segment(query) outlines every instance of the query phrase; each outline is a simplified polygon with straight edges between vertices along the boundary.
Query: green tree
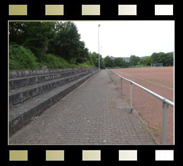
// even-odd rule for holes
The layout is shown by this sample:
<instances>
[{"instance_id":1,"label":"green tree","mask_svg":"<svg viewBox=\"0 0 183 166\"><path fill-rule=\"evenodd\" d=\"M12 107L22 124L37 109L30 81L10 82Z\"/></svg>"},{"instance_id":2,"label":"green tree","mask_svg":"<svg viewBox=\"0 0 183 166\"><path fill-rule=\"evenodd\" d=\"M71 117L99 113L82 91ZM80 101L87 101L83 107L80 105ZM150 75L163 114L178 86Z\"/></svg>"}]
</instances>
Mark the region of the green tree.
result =
<instances>
[{"instance_id":1,"label":"green tree","mask_svg":"<svg viewBox=\"0 0 183 166\"><path fill-rule=\"evenodd\" d=\"M52 38L53 33L52 28L53 30L55 22L10 22L9 25L9 35L10 43L17 43L17 44L29 49L39 58L40 57L46 53L48 48L49 39Z\"/></svg>"},{"instance_id":2,"label":"green tree","mask_svg":"<svg viewBox=\"0 0 183 166\"><path fill-rule=\"evenodd\" d=\"M140 60L143 60L143 63L141 64L146 65L151 65L151 58L152 57L148 56L143 59Z\"/></svg>"},{"instance_id":3,"label":"green tree","mask_svg":"<svg viewBox=\"0 0 183 166\"><path fill-rule=\"evenodd\" d=\"M165 61L164 62L166 66L173 66L173 52L169 52L169 53L164 54L165 58Z\"/></svg>"},{"instance_id":4,"label":"green tree","mask_svg":"<svg viewBox=\"0 0 183 166\"><path fill-rule=\"evenodd\" d=\"M140 61L140 57L133 55L131 55L129 60L130 64L134 66L138 64Z\"/></svg>"},{"instance_id":5,"label":"green tree","mask_svg":"<svg viewBox=\"0 0 183 166\"><path fill-rule=\"evenodd\" d=\"M23 34L25 30L24 30L26 25L25 24L24 22L9 22L9 40L10 44L15 43L19 45L21 45L25 39L23 39L22 34Z\"/></svg>"},{"instance_id":6,"label":"green tree","mask_svg":"<svg viewBox=\"0 0 183 166\"><path fill-rule=\"evenodd\" d=\"M67 60L67 62L74 64L75 62L89 64L93 65L98 66L98 53L89 53L84 41L80 41L80 35L76 26L73 22L47 22L39 21L37 22L9 22L9 38L10 44L16 44L30 50L36 57L38 62L44 63L45 60L50 62L54 59L55 62L57 59L62 61ZM101 66L106 66L101 56ZM56 56L60 58L52 57ZM61 65L56 65L59 66Z\"/></svg>"},{"instance_id":7,"label":"green tree","mask_svg":"<svg viewBox=\"0 0 183 166\"><path fill-rule=\"evenodd\" d=\"M108 56L107 55L104 59L105 65L107 67L113 67L114 66L114 62L112 58Z\"/></svg>"},{"instance_id":8,"label":"green tree","mask_svg":"<svg viewBox=\"0 0 183 166\"><path fill-rule=\"evenodd\" d=\"M115 58L114 61L115 65L121 67L125 67L125 62L123 58Z\"/></svg>"},{"instance_id":9,"label":"green tree","mask_svg":"<svg viewBox=\"0 0 183 166\"><path fill-rule=\"evenodd\" d=\"M100 63L101 69L105 69L105 62L103 58L101 57Z\"/></svg>"},{"instance_id":10,"label":"green tree","mask_svg":"<svg viewBox=\"0 0 183 166\"><path fill-rule=\"evenodd\" d=\"M54 41L51 41L50 44L50 52L59 56L69 61L70 60L73 58L76 58L80 56L80 52L82 45L80 41L80 35L78 32L77 28L75 24L71 22L67 22L61 23L63 22L58 22L55 24L55 28L54 30L56 35L55 36Z\"/></svg>"},{"instance_id":11,"label":"green tree","mask_svg":"<svg viewBox=\"0 0 183 166\"><path fill-rule=\"evenodd\" d=\"M97 67L98 65L98 54L96 52L92 52L94 53L89 52L89 57L92 63Z\"/></svg>"},{"instance_id":12,"label":"green tree","mask_svg":"<svg viewBox=\"0 0 183 166\"><path fill-rule=\"evenodd\" d=\"M89 52L89 59L91 62L91 64L94 64L97 68L98 66L98 53L94 52ZM103 70L105 67L105 62L101 55L100 56L100 66Z\"/></svg>"},{"instance_id":13,"label":"green tree","mask_svg":"<svg viewBox=\"0 0 183 166\"><path fill-rule=\"evenodd\" d=\"M85 46L85 45L84 41L80 41L79 44L78 51L79 53L77 57L75 58L77 62L82 63L86 62L87 60L91 60L90 59L89 55L88 50Z\"/></svg>"},{"instance_id":14,"label":"green tree","mask_svg":"<svg viewBox=\"0 0 183 166\"><path fill-rule=\"evenodd\" d=\"M160 52L158 53L153 53L151 56L150 62L153 63L163 63L163 66L172 66L173 64L173 52L168 53Z\"/></svg>"},{"instance_id":15,"label":"green tree","mask_svg":"<svg viewBox=\"0 0 183 166\"><path fill-rule=\"evenodd\" d=\"M162 63L163 59L162 60L162 55L165 53L162 52L158 52L160 53L153 53L151 56L151 61L149 62L154 63Z\"/></svg>"}]
</instances>

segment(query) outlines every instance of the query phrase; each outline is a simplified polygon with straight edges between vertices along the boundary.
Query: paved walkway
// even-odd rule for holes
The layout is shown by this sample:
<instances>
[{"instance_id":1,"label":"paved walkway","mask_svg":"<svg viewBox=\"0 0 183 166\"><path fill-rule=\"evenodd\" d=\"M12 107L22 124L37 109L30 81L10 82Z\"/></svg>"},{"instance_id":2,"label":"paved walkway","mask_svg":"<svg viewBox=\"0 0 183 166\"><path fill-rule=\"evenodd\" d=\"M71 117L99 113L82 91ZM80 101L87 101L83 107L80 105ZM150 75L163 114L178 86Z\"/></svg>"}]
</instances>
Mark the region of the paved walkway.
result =
<instances>
[{"instance_id":1,"label":"paved walkway","mask_svg":"<svg viewBox=\"0 0 183 166\"><path fill-rule=\"evenodd\" d=\"M140 145L145 145L156 144L152 137L147 131L135 113L131 114L129 106L126 100L120 97L120 92L116 88L105 70L102 70L86 82L48 109L38 117L37 117L30 123L20 130L9 139L9 144L44 144L77 145Z\"/></svg>"}]
</instances>

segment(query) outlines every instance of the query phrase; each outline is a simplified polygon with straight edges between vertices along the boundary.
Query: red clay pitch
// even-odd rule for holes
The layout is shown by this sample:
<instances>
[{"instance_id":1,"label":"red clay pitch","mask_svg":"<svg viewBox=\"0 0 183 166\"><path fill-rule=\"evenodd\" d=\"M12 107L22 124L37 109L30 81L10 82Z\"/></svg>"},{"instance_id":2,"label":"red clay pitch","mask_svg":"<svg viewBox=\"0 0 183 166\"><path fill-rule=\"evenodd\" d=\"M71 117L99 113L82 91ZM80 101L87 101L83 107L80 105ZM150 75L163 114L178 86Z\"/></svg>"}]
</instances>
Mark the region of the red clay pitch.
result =
<instances>
[{"instance_id":1,"label":"red clay pitch","mask_svg":"<svg viewBox=\"0 0 183 166\"><path fill-rule=\"evenodd\" d=\"M148 67L146 68L130 68L114 69L110 69L113 71L119 74L124 77L129 79L141 85L162 96L170 100L171 101L173 101L173 82L174 78L173 71L173 67ZM153 96L149 94L143 90L133 85L133 108L138 114L148 127L151 132L160 144L161 144L162 140L162 132L163 112L162 101ZM167 144L171 145L173 144L173 140L174 134L173 135L174 121L174 116L173 109L170 105L168 108L167 125ZM123 81L123 90L124 96L129 102L130 104L130 83L126 81ZM120 78L119 80L119 84L120 82Z\"/></svg>"}]
</instances>

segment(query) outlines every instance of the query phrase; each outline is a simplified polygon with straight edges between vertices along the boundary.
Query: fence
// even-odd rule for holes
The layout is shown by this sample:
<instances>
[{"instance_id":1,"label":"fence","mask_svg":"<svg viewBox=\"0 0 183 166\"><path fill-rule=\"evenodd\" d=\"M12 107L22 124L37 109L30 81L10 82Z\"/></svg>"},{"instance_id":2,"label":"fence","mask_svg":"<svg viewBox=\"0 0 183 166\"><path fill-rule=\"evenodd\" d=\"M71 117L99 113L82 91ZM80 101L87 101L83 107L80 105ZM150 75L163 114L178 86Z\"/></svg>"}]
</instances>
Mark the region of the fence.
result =
<instances>
[{"instance_id":1,"label":"fence","mask_svg":"<svg viewBox=\"0 0 183 166\"><path fill-rule=\"evenodd\" d=\"M174 107L174 103L171 101L146 88L140 85L135 82L128 79L110 70L106 69L106 70L108 73L110 77L114 83L117 87L118 89L121 85L121 96L123 96L123 80L125 80L130 83L130 111L132 114L133 108L133 85L134 85L143 90L147 92L153 96L157 98L162 101L163 109L163 123L162 140L162 144L165 145L166 145L167 128L167 109L169 104L170 106ZM120 82L119 80L120 77Z\"/></svg>"}]
</instances>

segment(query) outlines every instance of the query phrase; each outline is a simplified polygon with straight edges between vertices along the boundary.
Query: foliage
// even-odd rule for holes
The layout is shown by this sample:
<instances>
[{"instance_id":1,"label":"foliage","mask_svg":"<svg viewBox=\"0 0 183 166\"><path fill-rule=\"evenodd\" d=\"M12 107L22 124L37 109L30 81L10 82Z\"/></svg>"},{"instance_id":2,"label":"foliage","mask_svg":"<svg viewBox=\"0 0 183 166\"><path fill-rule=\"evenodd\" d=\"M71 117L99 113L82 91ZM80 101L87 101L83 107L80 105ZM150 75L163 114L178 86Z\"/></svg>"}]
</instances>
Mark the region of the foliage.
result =
<instances>
[{"instance_id":1,"label":"foliage","mask_svg":"<svg viewBox=\"0 0 183 166\"><path fill-rule=\"evenodd\" d=\"M10 44L9 49L9 68L10 70L14 70L33 69L38 69L42 67L42 66L46 66L49 68L68 68L83 67L91 67L94 65L89 61L87 61L78 65L69 63L64 59L54 55L50 54L45 54L40 57L39 61L38 63L38 58L28 49L24 48L23 46L19 46L16 44Z\"/></svg>"},{"instance_id":2,"label":"foliage","mask_svg":"<svg viewBox=\"0 0 183 166\"><path fill-rule=\"evenodd\" d=\"M107 67L114 67L115 65L114 61L110 56L106 56L104 59L105 65Z\"/></svg>"},{"instance_id":3,"label":"foliage","mask_svg":"<svg viewBox=\"0 0 183 166\"><path fill-rule=\"evenodd\" d=\"M47 66L49 68L69 68L70 66L70 65L67 61L62 58L49 54L44 54L46 55L42 55L40 63Z\"/></svg>"},{"instance_id":4,"label":"foliage","mask_svg":"<svg viewBox=\"0 0 183 166\"><path fill-rule=\"evenodd\" d=\"M51 68L61 68L83 66L94 66L98 67L98 53L94 52L89 52L85 45L85 42L80 40L80 35L76 26L73 22L52 22L37 21L33 22L9 22L9 42L10 40L9 49L9 65L10 69L33 69L40 68L43 64ZM100 54L100 66L103 70L106 67L120 67L124 68L126 67L139 65L141 64L145 66L149 65L152 63L163 63L164 66L173 66L173 52L167 53L160 52L158 53L154 53L150 56L143 59L134 55L130 56L129 62L127 62L122 58L112 58L111 56L107 56L103 59Z\"/></svg>"},{"instance_id":5,"label":"foliage","mask_svg":"<svg viewBox=\"0 0 183 166\"><path fill-rule=\"evenodd\" d=\"M63 22L65 23L60 22L56 22L55 24L55 28L53 30L54 35L53 39L49 42L48 51L50 53L56 55L65 59L70 62L72 61L76 61L79 63L83 63L87 61L89 59L88 50L85 46L85 45L84 41L80 41L80 35L78 32L76 25L72 22Z\"/></svg>"},{"instance_id":6,"label":"foliage","mask_svg":"<svg viewBox=\"0 0 183 166\"><path fill-rule=\"evenodd\" d=\"M42 65L36 61L37 59L35 55L28 49L24 48L23 46L19 46L15 44L9 46L9 67L11 70L16 69L35 69L40 67Z\"/></svg>"},{"instance_id":7,"label":"foliage","mask_svg":"<svg viewBox=\"0 0 183 166\"><path fill-rule=\"evenodd\" d=\"M151 59L151 58L152 57L148 56L147 57L140 59L140 64L147 66L151 65L151 61L150 63Z\"/></svg>"},{"instance_id":8,"label":"foliage","mask_svg":"<svg viewBox=\"0 0 183 166\"><path fill-rule=\"evenodd\" d=\"M140 62L140 57L133 55L131 55L129 60L130 64L131 65L135 66L136 65Z\"/></svg>"},{"instance_id":9,"label":"foliage","mask_svg":"<svg viewBox=\"0 0 183 166\"><path fill-rule=\"evenodd\" d=\"M158 52L160 53L153 53L151 56L150 62L151 64L156 63L163 63L163 66L172 66L173 64L173 52L166 53L162 52Z\"/></svg>"},{"instance_id":10,"label":"foliage","mask_svg":"<svg viewBox=\"0 0 183 166\"><path fill-rule=\"evenodd\" d=\"M107 56L104 58L105 66L110 68L113 67L111 68L117 67L124 68L129 67L129 62L127 62L122 58L117 58L113 59L112 57L108 56Z\"/></svg>"},{"instance_id":11,"label":"foliage","mask_svg":"<svg viewBox=\"0 0 183 166\"><path fill-rule=\"evenodd\" d=\"M89 52L89 59L91 63L91 65L93 65L97 67L98 67L98 53L94 52L90 53L92 52ZM105 62L101 55L100 56L100 68L103 69L105 68Z\"/></svg>"},{"instance_id":12,"label":"foliage","mask_svg":"<svg viewBox=\"0 0 183 166\"><path fill-rule=\"evenodd\" d=\"M51 39L53 35L53 31L52 30L54 27L54 22L10 22L9 25L9 30L10 34L9 37L10 43L14 42L27 48L31 50L34 55L38 58L46 53L48 48L49 39Z\"/></svg>"},{"instance_id":13,"label":"foliage","mask_svg":"<svg viewBox=\"0 0 183 166\"><path fill-rule=\"evenodd\" d=\"M72 22L45 22L39 21L41 22L10 22L9 25L9 38L10 44L15 43L31 50L38 59L38 61L40 61L42 56L46 54L51 54L63 58L69 62L72 63L77 60L79 63L83 63L89 60L89 57L88 50L85 46L85 42L84 41L80 41L80 35L78 32L76 25Z\"/></svg>"},{"instance_id":14,"label":"foliage","mask_svg":"<svg viewBox=\"0 0 183 166\"><path fill-rule=\"evenodd\" d=\"M116 65L117 66L121 67L125 67L125 62L123 58L116 58L115 57L114 62Z\"/></svg>"}]
</instances>

